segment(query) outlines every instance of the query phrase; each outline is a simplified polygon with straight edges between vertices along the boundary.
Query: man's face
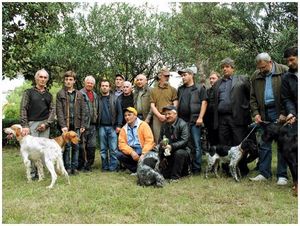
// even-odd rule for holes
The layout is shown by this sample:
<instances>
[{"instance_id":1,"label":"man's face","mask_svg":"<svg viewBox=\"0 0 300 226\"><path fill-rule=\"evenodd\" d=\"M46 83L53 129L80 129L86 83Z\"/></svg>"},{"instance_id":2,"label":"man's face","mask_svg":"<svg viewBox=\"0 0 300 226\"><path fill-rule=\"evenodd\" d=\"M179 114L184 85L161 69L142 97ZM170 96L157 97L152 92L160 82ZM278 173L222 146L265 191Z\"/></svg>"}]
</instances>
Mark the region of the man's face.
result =
<instances>
[{"instance_id":1,"label":"man's face","mask_svg":"<svg viewBox=\"0 0 300 226\"><path fill-rule=\"evenodd\" d=\"M183 83L184 84L186 85L191 83L193 80L193 75L192 75L188 73L182 73L181 76Z\"/></svg>"},{"instance_id":2,"label":"man's face","mask_svg":"<svg viewBox=\"0 0 300 226\"><path fill-rule=\"evenodd\" d=\"M138 88L142 88L146 85L147 81L147 79L143 76L137 76L136 78L136 82L135 83Z\"/></svg>"},{"instance_id":3,"label":"man's face","mask_svg":"<svg viewBox=\"0 0 300 226\"><path fill-rule=\"evenodd\" d=\"M41 71L38 76L36 80L36 82L37 86L41 87L45 87L47 83L48 79L48 78L47 74L43 71Z\"/></svg>"},{"instance_id":4,"label":"man's face","mask_svg":"<svg viewBox=\"0 0 300 226\"><path fill-rule=\"evenodd\" d=\"M85 84L85 89L88 91L92 91L95 85L95 83L93 81L89 80L88 80L84 82Z\"/></svg>"},{"instance_id":5,"label":"man's face","mask_svg":"<svg viewBox=\"0 0 300 226\"><path fill-rule=\"evenodd\" d=\"M104 81L106 82L101 82L100 89L102 94L108 94L110 91L110 86L109 82Z\"/></svg>"},{"instance_id":6,"label":"man's face","mask_svg":"<svg viewBox=\"0 0 300 226\"><path fill-rule=\"evenodd\" d=\"M175 111L171 110L166 110L164 113L164 114L166 118L166 122L171 124L176 121L177 117L177 113Z\"/></svg>"},{"instance_id":7,"label":"man's face","mask_svg":"<svg viewBox=\"0 0 300 226\"><path fill-rule=\"evenodd\" d=\"M66 89L67 88L73 88L76 81L74 78L75 77L65 77L64 81Z\"/></svg>"},{"instance_id":8,"label":"man's face","mask_svg":"<svg viewBox=\"0 0 300 226\"><path fill-rule=\"evenodd\" d=\"M135 117L135 114L131 112L127 111L124 113L124 116L126 123L130 124L128 125L133 125L137 117L136 115Z\"/></svg>"},{"instance_id":9,"label":"man's face","mask_svg":"<svg viewBox=\"0 0 300 226\"><path fill-rule=\"evenodd\" d=\"M287 63L287 66L292 70L296 70L294 71L298 70L298 57L296 56L291 56L286 59Z\"/></svg>"},{"instance_id":10,"label":"man's face","mask_svg":"<svg viewBox=\"0 0 300 226\"><path fill-rule=\"evenodd\" d=\"M161 72L160 77L160 81L163 82L168 82L169 81L170 73L168 72Z\"/></svg>"},{"instance_id":11,"label":"man's face","mask_svg":"<svg viewBox=\"0 0 300 226\"><path fill-rule=\"evenodd\" d=\"M115 78L115 86L118 87L123 87L124 79L122 77L118 76Z\"/></svg>"},{"instance_id":12,"label":"man's face","mask_svg":"<svg viewBox=\"0 0 300 226\"><path fill-rule=\"evenodd\" d=\"M211 86L213 86L216 81L218 80L218 76L216 74L212 74L211 76L210 74L209 81Z\"/></svg>"},{"instance_id":13,"label":"man's face","mask_svg":"<svg viewBox=\"0 0 300 226\"><path fill-rule=\"evenodd\" d=\"M227 64L223 64L225 65L222 65L222 70L224 77L228 78L234 74L234 68L231 66Z\"/></svg>"},{"instance_id":14,"label":"man's face","mask_svg":"<svg viewBox=\"0 0 300 226\"><path fill-rule=\"evenodd\" d=\"M130 95L132 91L132 88L129 84L125 83L124 82L123 89L123 93L126 95Z\"/></svg>"},{"instance_id":15,"label":"man's face","mask_svg":"<svg viewBox=\"0 0 300 226\"><path fill-rule=\"evenodd\" d=\"M271 72L272 66L272 61L261 61L257 62L257 68L261 73L265 75Z\"/></svg>"}]
</instances>

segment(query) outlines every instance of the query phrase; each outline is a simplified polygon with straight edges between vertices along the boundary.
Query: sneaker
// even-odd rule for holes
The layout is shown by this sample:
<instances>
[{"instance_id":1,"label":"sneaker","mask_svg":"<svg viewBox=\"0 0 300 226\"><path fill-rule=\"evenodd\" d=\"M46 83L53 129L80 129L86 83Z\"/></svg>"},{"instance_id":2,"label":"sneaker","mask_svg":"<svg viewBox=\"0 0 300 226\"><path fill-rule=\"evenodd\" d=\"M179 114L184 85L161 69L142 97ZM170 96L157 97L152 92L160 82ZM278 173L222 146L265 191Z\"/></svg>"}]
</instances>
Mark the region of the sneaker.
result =
<instances>
[{"instance_id":1,"label":"sneaker","mask_svg":"<svg viewBox=\"0 0 300 226\"><path fill-rule=\"evenodd\" d=\"M137 176L137 173L131 173L130 176Z\"/></svg>"},{"instance_id":2,"label":"sneaker","mask_svg":"<svg viewBox=\"0 0 300 226\"><path fill-rule=\"evenodd\" d=\"M280 186L287 185L288 181L288 179L284 177L278 177L277 184L278 185L282 185Z\"/></svg>"},{"instance_id":3,"label":"sneaker","mask_svg":"<svg viewBox=\"0 0 300 226\"><path fill-rule=\"evenodd\" d=\"M252 181L264 181L268 179L264 177L264 176L260 174L255 177L251 178L248 178Z\"/></svg>"}]
</instances>

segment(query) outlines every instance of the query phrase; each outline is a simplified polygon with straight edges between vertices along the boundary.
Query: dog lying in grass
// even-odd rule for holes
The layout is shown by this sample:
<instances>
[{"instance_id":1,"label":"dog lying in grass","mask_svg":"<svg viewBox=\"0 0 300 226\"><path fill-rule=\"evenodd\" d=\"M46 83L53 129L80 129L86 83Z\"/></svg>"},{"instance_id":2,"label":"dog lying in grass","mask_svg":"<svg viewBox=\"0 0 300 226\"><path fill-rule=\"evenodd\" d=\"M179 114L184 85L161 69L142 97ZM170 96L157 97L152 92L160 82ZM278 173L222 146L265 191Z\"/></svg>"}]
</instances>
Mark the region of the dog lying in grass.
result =
<instances>
[{"instance_id":1,"label":"dog lying in grass","mask_svg":"<svg viewBox=\"0 0 300 226\"><path fill-rule=\"evenodd\" d=\"M148 186L153 185L159 187L163 187L165 183L165 179L164 178L160 173L159 169L159 165L160 161L159 160L158 153L154 151L151 151L145 154L143 159L139 160L137 170L137 177L138 179L137 184L141 186Z\"/></svg>"},{"instance_id":2,"label":"dog lying in grass","mask_svg":"<svg viewBox=\"0 0 300 226\"><path fill-rule=\"evenodd\" d=\"M276 123L267 123L262 125L264 129L263 133L262 138L265 142L269 142L273 140L276 140L278 144L278 147L291 172L293 180L293 187L294 193L297 197L298 191L298 135L296 130L292 130L292 126L296 126L295 125Z\"/></svg>"},{"instance_id":3,"label":"dog lying in grass","mask_svg":"<svg viewBox=\"0 0 300 226\"><path fill-rule=\"evenodd\" d=\"M242 176L238 167L238 164L242 157L249 154L254 152L257 151L257 147L254 142L254 141L250 139L247 139L241 143L240 145L232 147L227 148L223 146L214 146L210 147L208 155L208 162L206 170L205 177L208 178L208 172L214 171L213 172L217 178L218 176L219 178L218 172L219 162L225 163L229 163L229 169L231 176L236 180L234 181L239 182L239 178Z\"/></svg>"},{"instance_id":4,"label":"dog lying in grass","mask_svg":"<svg viewBox=\"0 0 300 226\"><path fill-rule=\"evenodd\" d=\"M70 185L69 177L67 171L65 170L62 158L62 149L66 142L78 143L79 139L77 135L74 131L70 131L54 139L50 139L41 137L34 137L30 135L22 136L22 125L16 124L8 128L5 128L4 131L9 136L15 136L20 144L20 150L26 170L26 173L28 182L31 182L32 180L30 172L31 170L31 160L37 168L38 173L39 181L43 180L44 176L43 168L43 164L45 164L51 175L51 183L47 188L52 188L57 180L57 176L56 171L60 174L63 174L66 178ZM56 164L56 169L54 167Z\"/></svg>"}]
</instances>

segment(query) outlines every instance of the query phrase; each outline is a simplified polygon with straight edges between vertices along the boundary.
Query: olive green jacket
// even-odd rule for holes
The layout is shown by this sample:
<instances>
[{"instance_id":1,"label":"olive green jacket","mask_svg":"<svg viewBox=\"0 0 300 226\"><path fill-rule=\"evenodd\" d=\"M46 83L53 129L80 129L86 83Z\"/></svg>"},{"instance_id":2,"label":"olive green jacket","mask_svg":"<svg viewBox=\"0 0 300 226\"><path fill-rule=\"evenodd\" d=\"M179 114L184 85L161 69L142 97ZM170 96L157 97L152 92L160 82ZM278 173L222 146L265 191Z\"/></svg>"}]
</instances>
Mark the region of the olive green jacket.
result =
<instances>
[{"instance_id":1,"label":"olive green jacket","mask_svg":"<svg viewBox=\"0 0 300 226\"><path fill-rule=\"evenodd\" d=\"M252 117L254 117L257 115L261 115L262 120L264 121L266 117L265 116L264 92L265 90L265 76L258 70L256 70L253 74L251 78L250 104ZM272 82L273 92L275 100L275 104L277 112L280 114L284 114L280 99L281 93L281 78L283 74L287 71L288 71L288 67L284 65L273 62L275 67L275 71L273 75L272 76Z\"/></svg>"}]
</instances>

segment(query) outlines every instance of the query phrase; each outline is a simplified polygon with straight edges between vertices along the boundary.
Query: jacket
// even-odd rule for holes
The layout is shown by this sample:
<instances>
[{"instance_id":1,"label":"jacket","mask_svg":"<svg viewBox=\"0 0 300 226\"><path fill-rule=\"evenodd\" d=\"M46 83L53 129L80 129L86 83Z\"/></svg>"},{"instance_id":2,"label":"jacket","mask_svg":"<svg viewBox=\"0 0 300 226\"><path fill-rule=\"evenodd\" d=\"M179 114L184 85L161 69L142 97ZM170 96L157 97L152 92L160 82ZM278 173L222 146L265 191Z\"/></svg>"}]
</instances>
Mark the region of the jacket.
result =
<instances>
[{"instance_id":1,"label":"jacket","mask_svg":"<svg viewBox=\"0 0 300 226\"><path fill-rule=\"evenodd\" d=\"M69 109L70 104L69 95L67 94L67 90L64 88L57 93L56 102L56 112L59 126L62 128L67 127L68 129L70 128L69 117L70 114ZM86 128L87 128L87 126L85 121L86 113L87 115L86 106L83 96L81 92L77 90L75 90L76 94L75 93L74 114L74 125L75 129Z\"/></svg>"},{"instance_id":2,"label":"jacket","mask_svg":"<svg viewBox=\"0 0 300 226\"><path fill-rule=\"evenodd\" d=\"M256 70L252 76L251 81L250 103L252 116L253 117L257 116L255 115L260 115L263 121L264 121L266 117L265 114L264 93L265 87L265 76L258 70ZM273 62L275 68L274 73L272 76L272 85L275 102L276 111L280 114L285 114L281 104L280 95L281 97L281 78L284 73L287 72L288 68L287 66Z\"/></svg>"},{"instance_id":3,"label":"jacket","mask_svg":"<svg viewBox=\"0 0 300 226\"><path fill-rule=\"evenodd\" d=\"M93 91L92 90L94 97L94 101L93 103L90 101L85 88L84 88L79 91L82 93L86 106L87 113L85 119L85 123L88 129L90 126L90 124L96 124L98 119L99 102L99 98L97 94Z\"/></svg>"},{"instance_id":4,"label":"jacket","mask_svg":"<svg viewBox=\"0 0 300 226\"><path fill-rule=\"evenodd\" d=\"M147 123L137 118L138 122L138 139L140 144L142 148L142 154L145 154L151 150L152 150L155 144L154 142L154 138L150 127ZM118 141L118 146L120 151L127 155L130 155L132 151L135 151L128 145L127 138L127 134L128 124L126 123L122 128L120 131Z\"/></svg>"},{"instance_id":5,"label":"jacket","mask_svg":"<svg viewBox=\"0 0 300 226\"><path fill-rule=\"evenodd\" d=\"M289 71L290 72L285 73L282 78L281 89L281 97L282 103L286 111L286 114L292 114L295 116L297 116L298 104L298 77L293 73Z\"/></svg>"},{"instance_id":6,"label":"jacket","mask_svg":"<svg viewBox=\"0 0 300 226\"><path fill-rule=\"evenodd\" d=\"M141 108L142 108L141 112L138 112L138 114L142 114L144 120L146 120L150 121L153 115L153 113L150 107L150 96L151 88L146 85L143 89L142 91L141 98ZM138 91L140 91L136 88L134 91L133 95L134 97L134 106L136 110L137 108L137 103Z\"/></svg>"},{"instance_id":7,"label":"jacket","mask_svg":"<svg viewBox=\"0 0 300 226\"><path fill-rule=\"evenodd\" d=\"M234 122L236 125L243 126L247 125L251 123L250 106L249 102L250 98L250 83L248 78L243 76L237 75L233 75L232 80L232 85L230 93L230 97L232 108L232 115L234 119ZM222 80L223 79L219 79L214 85L212 89L214 93L213 98L213 102L211 102L214 108L213 110L214 116L214 129L217 129L219 125L218 124L218 112L219 92L219 88L221 84Z\"/></svg>"},{"instance_id":8,"label":"jacket","mask_svg":"<svg viewBox=\"0 0 300 226\"><path fill-rule=\"evenodd\" d=\"M118 127L121 128L122 126L123 114L120 101L118 100L118 96L115 95L111 93L109 95L109 99L110 109L112 117L112 124L114 127ZM99 99L98 114L99 112L98 119L98 125L100 125L102 110L102 96L101 94Z\"/></svg>"},{"instance_id":9,"label":"jacket","mask_svg":"<svg viewBox=\"0 0 300 226\"><path fill-rule=\"evenodd\" d=\"M165 123L162 125L160 133L159 142L162 140L164 135L169 139L169 144L171 145L172 151L170 152L175 152L175 151L180 149L185 150L190 154L190 150L188 147L189 133L189 129L188 125L183 119L179 118L177 118L175 122L173 124ZM160 149L160 154L161 158L163 154Z\"/></svg>"},{"instance_id":10,"label":"jacket","mask_svg":"<svg viewBox=\"0 0 300 226\"><path fill-rule=\"evenodd\" d=\"M207 101L207 96L206 89L198 84L194 84L191 89L191 92L189 96L189 104L190 114L190 118L189 122L191 123L195 123L196 122L199 115L201 109L202 101ZM187 97L182 95L183 90L185 89L185 85L183 85L178 88L178 106L180 106L182 99ZM178 112L179 118L180 116L180 112Z\"/></svg>"}]
</instances>

